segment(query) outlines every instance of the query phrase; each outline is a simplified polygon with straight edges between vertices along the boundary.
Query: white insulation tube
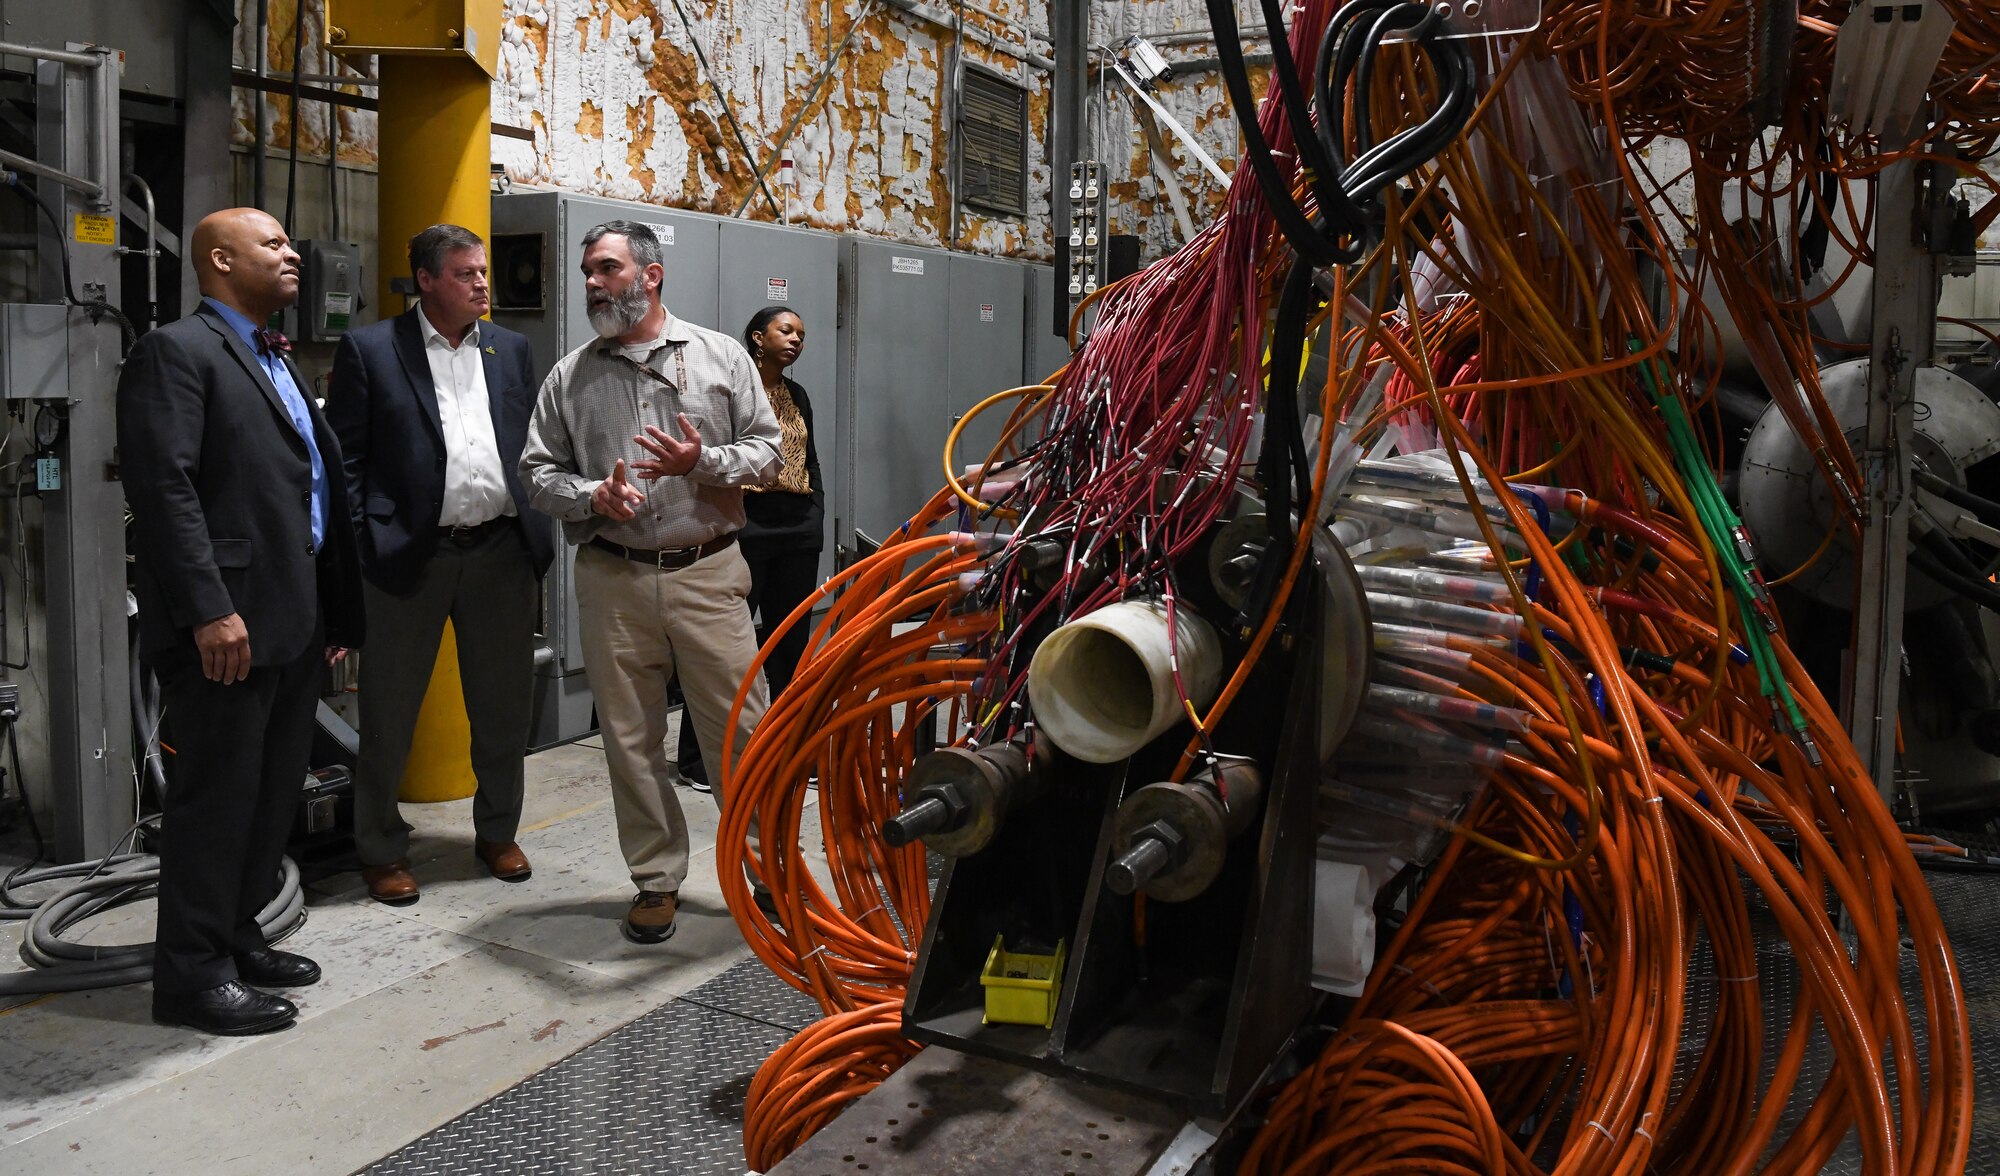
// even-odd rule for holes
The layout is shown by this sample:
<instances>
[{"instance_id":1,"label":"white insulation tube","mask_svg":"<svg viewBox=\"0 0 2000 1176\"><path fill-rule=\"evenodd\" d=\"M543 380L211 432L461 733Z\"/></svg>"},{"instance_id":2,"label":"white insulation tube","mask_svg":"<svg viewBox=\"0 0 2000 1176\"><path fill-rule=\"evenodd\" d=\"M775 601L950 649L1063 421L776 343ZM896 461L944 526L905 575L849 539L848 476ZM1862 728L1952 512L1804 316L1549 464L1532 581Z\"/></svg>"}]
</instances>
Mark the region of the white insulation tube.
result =
<instances>
[{"instance_id":1,"label":"white insulation tube","mask_svg":"<svg viewBox=\"0 0 2000 1176\"><path fill-rule=\"evenodd\" d=\"M1173 620L1174 650L1169 649L1167 608L1159 601L1123 601L1060 626L1043 641L1031 662L1028 687L1037 725L1063 752L1089 763L1111 763L1126 759L1188 715L1174 679L1175 662L1188 700L1199 710L1213 702L1220 686L1221 646L1213 627L1191 610L1176 604Z\"/></svg>"}]
</instances>

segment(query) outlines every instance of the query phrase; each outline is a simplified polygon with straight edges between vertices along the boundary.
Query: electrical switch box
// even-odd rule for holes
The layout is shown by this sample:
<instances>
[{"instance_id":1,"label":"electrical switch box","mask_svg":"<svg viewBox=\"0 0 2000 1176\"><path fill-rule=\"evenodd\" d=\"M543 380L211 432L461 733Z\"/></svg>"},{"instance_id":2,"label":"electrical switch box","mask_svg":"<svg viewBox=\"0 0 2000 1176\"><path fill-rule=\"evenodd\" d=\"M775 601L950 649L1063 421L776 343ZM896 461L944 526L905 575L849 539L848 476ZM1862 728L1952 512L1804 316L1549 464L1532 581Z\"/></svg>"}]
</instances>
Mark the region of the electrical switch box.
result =
<instances>
[{"instance_id":1,"label":"electrical switch box","mask_svg":"<svg viewBox=\"0 0 2000 1176\"><path fill-rule=\"evenodd\" d=\"M301 257L300 295L297 304L285 313L283 331L294 339L311 342L335 342L352 328L362 324L362 271L360 246L346 242L311 240L293 241L293 248Z\"/></svg>"}]
</instances>

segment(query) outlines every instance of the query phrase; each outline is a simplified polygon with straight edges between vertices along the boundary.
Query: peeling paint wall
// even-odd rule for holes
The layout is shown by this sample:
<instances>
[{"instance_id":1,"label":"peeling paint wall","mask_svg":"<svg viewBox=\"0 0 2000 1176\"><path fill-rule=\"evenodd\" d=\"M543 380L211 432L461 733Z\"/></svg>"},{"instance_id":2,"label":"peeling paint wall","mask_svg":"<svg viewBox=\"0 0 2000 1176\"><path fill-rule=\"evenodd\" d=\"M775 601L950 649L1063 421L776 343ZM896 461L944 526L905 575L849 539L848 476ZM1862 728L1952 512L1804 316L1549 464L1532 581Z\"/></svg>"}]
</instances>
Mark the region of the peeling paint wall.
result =
<instances>
[{"instance_id":1,"label":"peeling paint wall","mask_svg":"<svg viewBox=\"0 0 2000 1176\"><path fill-rule=\"evenodd\" d=\"M1048 59L1046 5L1032 0L990 0L965 6L916 4L927 16L852 0L504 0L500 72L493 85L494 123L532 131L533 142L496 135L492 153L514 182L732 215L749 199L746 216L986 253L1047 258L1051 252L1047 219L1049 74L1024 58ZM1027 216L1003 216L952 204L951 80L962 52L963 62L983 66L1026 87L1031 101ZM366 168L376 161L375 116L346 110L339 122L342 163ZM297 0L271 0L268 41L273 69L289 68ZM301 106L300 151L324 158L330 128L324 104L308 102ZM321 43L322 0L305 0L307 73L330 72ZM254 64L256 0L238 0L237 63ZM254 96L238 88L233 140L246 151L254 141ZM787 193L776 185L778 137L797 118L789 143L796 185ZM269 145L282 151L290 144L288 100L273 94ZM767 163L780 209L766 201L751 176ZM952 11L963 11L968 30L963 42L948 25ZM834 54L865 12L844 53Z\"/></svg>"},{"instance_id":2,"label":"peeling paint wall","mask_svg":"<svg viewBox=\"0 0 2000 1176\"><path fill-rule=\"evenodd\" d=\"M1091 45L1114 48L1135 34L1149 40L1177 70L1175 78L1159 87L1154 97L1226 173L1233 174L1242 147L1221 74L1213 67L1215 49L1205 0L1093 0L1089 36ZM1155 259L1184 243L1159 171L1154 167L1136 110L1137 100L1128 86L1112 74L1107 87L1092 86L1092 118L1087 138L1093 156L1107 167L1109 232L1140 235L1145 259ZM1197 232L1221 209L1224 189L1163 123L1159 124L1174 163L1170 173L1180 184ZM1239 28L1262 29L1262 18L1257 3L1237 3ZM1242 37L1246 54L1268 53L1268 46L1260 34ZM1261 98L1267 67L1252 66L1252 86Z\"/></svg>"}]
</instances>

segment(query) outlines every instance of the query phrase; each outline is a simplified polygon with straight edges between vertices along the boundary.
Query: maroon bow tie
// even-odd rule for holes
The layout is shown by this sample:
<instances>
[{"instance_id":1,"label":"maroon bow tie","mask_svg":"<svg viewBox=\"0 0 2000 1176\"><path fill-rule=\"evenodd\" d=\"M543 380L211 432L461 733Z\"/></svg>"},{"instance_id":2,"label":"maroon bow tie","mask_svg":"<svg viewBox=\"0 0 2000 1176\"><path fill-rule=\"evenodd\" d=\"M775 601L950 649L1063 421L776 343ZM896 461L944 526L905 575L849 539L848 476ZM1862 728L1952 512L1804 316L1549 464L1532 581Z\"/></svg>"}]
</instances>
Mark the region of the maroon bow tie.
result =
<instances>
[{"instance_id":1,"label":"maroon bow tie","mask_svg":"<svg viewBox=\"0 0 2000 1176\"><path fill-rule=\"evenodd\" d=\"M290 341L281 331L259 328L253 331L253 337L262 355L288 354L293 347Z\"/></svg>"}]
</instances>

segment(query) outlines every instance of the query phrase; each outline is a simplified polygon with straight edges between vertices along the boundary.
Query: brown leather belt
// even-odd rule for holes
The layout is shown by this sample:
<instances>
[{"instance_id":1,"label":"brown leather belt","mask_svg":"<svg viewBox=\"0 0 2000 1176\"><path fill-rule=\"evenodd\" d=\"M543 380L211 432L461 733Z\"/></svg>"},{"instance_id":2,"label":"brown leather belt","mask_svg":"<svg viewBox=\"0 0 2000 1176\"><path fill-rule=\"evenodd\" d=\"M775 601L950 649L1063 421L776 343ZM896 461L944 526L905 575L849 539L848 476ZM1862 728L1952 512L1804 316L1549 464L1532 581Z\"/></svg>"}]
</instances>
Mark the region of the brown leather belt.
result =
<instances>
[{"instance_id":1,"label":"brown leather belt","mask_svg":"<svg viewBox=\"0 0 2000 1176\"><path fill-rule=\"evenodd\" d=\"M700 560L725 550L736 542L736 533L730 532L696 547L660 550L632 548L598 537L588 540L592 546L638 563L650 565L664 571L681 570Z\"/></svg>"}]
</instances>

